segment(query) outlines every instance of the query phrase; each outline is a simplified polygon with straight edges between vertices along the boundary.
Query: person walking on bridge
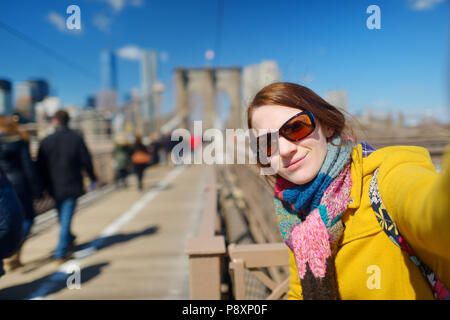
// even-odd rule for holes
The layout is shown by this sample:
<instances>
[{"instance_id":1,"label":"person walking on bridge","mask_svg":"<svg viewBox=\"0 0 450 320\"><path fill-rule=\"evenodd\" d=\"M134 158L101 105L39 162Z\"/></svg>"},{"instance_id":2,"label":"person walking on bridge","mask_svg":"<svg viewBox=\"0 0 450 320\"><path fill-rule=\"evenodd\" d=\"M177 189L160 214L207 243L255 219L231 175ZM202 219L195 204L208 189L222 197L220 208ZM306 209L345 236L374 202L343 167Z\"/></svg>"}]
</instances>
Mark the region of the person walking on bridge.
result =
<instances>
[{"instance_id":1,"label":"person walking on bridge","mask_svg":"<svg viewBox=\"0 0 450 320\"><path fill-rule=\"evenodd\" d=\"M91 189L95 188L97 179L93 167L91 156L81 135L68 127L70 118L68 112L61 110L55 113L53 117L52 122L55 128L55 132L47 137L41 142L38 153L38 158L37 162L44 186L55 201L60 227L59 241L52 258L61 263L68 259L68 252L74 245L75 236L71 232L71 223L77 202L77 198L84 194L82 170L86 171L91 181Z\"/></svg>"},{"instance_id":2,"label":"person walking on bridge","mask_svg":"<svg viewBox=\"0 0 450 320\"><path fill-rule=\"evenodd\" d=\"M115 140L115 143L113 151L113 155L115 171L115 182L117 187L121 187L128 188L127 179L129 168L131 163L130 154L131 152L126 135L122 132L122 133L118 134Z\"/></svg>"},{"instance_id":3,"label":"person walking on bridge","mask_svg":"<svg viewBox=\"0 0 450 320\"><path fill-rule=\"evenodd\" d=\"M16 118L12 116L4 116L0 118L0 167L6 175L13 186L16 193L24 209L25 217L23 228L23 238L21 247L30 233L34 221L35 211L33 204L33 198L38 199L42 197L42 189L35 165L31 158L29 150L29 134L20 129ZM5 261L5 271L11 271L22 266L20 259L20 249L9 259Z\"/></svg>"},{"instance_id":4,"label":"person walking on bridge","mask_svg":"<svg viewBox=\"0 0 450 320\"><path fill-rule=\"evenodd\" d=\"M23 242L23 228L25 216L24 208L11 183L8 179L6 174L0 167L0 278L5 274L5 270L3 268L3 259L10 257L19 249Z\"/></svg>"},{"instance_id":5,"label":"person walking on bridge","mask_svg":"<svg viewBox=\"0 0 450 320\"><path fill-rule=\"evenodd\" d=\"M143 179L144 171L149 164L150 160L150 156L147 149L143 143L140 136L136 136L135 141L132 148L132 161L134 166L134 170L137 176L138 188L139 191L143 191Z\"/></svg>"}]
</instances>

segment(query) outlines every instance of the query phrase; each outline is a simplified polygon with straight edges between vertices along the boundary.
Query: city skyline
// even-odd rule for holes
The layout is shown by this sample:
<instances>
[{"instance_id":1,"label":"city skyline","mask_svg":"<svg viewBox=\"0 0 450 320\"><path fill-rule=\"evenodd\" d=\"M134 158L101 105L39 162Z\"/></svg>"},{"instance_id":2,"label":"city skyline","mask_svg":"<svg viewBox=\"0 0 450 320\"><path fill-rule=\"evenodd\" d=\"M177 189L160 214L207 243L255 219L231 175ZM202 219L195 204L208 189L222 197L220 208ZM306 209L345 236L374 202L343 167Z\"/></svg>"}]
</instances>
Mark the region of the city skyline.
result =
<instances>
[{"instance_id":1,"label":"city skyline","mask_svg":"<svg viewBox=\"0 0 450 320\"><path fill-rule=\"evenodd\" d=\"M48 80L52 90L67 104L83 106L86 98L100 89L100 51L110 48L117 54L119 101L134 88L141 88L139 64L141 52L152 49L158 53L159 66L158 76L166 87L161 110L164 114L174 109L173 71L175 67L222 66L238 65L244 67L267 60L277 61L282 80L304 84L324 97L329 92L339 90L348 92L348 112L361 114L367 107L379 112L400 111L410 114L432 114L441 119L450 119L448 108L448 3L444 1L398 1L376 1L381 11L381 30L369 30L366 25L368 1L350 1L343 5L327 2L316 3L285 1L268 5L251 1L240 3L233 1L225 2L219 27L216 1L201 1L190 4L174 1L169 3L141 1L125 2L120 6L115 1L80 1L82 28L78 33L64 28L66 3L51 1L27 4L28 10L18 10L23 1L2 4L0 20L54 50L96 76L96 80L65 65L0 28L0 39L8 43L8 49L0 53L0 77L8 79L13 83L13 95L16 96L16 84L31 78L43 78ZM204 54L209 50L217 51L214 58L208 60Z\"/></svg>"}]
</instances>

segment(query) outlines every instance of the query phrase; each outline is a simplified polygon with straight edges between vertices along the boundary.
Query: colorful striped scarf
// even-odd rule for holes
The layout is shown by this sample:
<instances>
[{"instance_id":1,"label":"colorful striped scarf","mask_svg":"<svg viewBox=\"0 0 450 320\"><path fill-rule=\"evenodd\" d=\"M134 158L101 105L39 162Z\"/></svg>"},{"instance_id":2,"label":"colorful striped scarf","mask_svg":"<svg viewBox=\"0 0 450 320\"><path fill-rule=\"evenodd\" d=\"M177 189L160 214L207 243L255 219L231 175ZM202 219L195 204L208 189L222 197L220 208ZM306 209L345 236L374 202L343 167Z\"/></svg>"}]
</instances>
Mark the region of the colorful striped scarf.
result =
<instances>
[{"instance_id":1,"label":"colorful striped scarf","mask_svg":"<svg viewBox=\"0 0 450 320\"><path fill-rule=\"evenodd\" d=\"M298 275L301 280L303 299L338 299L339 297L335 275L334 260L337 250L337 244L343 233L344 227L340 219L348 204L351 188L350 159L353 143L351 138L337 136L327 143L327 154L320 170L316 177L308 183L303 185L296 185L278 175L274 192L274 203L280 231L283 239L289 248L293 251L298 269Z\"/></svg>"}]
</instances>

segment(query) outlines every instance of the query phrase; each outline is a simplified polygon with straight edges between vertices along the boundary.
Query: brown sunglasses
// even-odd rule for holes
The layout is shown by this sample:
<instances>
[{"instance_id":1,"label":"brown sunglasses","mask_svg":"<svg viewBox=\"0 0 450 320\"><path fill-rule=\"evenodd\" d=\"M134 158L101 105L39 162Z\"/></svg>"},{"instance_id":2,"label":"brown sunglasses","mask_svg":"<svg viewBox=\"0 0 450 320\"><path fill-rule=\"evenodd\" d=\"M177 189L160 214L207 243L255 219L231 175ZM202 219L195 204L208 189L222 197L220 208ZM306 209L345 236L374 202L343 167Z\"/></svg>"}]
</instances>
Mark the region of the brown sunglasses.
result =
<instances>
[{"instance_id":1,"label":"brown sunglasses","mask_svg":"<svg viewBox=\"0 0 450 320\"><path fill-rule=\"evenodd\" d=\"M278 150L278 140L280 135L287 139L287 140L295 142L303 139L310 135L315 130L316 122L313 113L306 110L295 115L289 119L281 126L279 130L256 137L251 144L252 149L257 155L257 159L258 163L262 164L260 160L262 158L268 158ZM265 159L264 163L269 162Z\"/></svg>"}]
</instances>

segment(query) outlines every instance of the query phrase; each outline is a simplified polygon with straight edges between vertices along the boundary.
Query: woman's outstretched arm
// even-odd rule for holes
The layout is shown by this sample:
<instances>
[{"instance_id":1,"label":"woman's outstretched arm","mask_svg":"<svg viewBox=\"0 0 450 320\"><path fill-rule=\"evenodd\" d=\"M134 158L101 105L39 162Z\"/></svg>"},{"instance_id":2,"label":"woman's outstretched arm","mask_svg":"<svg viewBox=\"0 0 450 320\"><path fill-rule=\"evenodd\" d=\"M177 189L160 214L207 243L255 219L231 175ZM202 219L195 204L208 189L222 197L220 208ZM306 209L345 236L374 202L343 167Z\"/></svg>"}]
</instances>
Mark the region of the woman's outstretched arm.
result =
<instances>
[{"instance_id":1,"label":"woman's outstretched arm","mask_svg":"<svg viewBox=\"0 0 450 320\"><path fill-rule=\"evenodd\" d=\"M399 151L388 153L380 166L378 177L378 182L381 196L389 213L397 225L399 231L413 248L419 248L446 259L450 259L450 149L444 154L442 166L444 173L437 173L431 161L428 150L418 147L402 147Z\"/></svg>"}]
</instances>

